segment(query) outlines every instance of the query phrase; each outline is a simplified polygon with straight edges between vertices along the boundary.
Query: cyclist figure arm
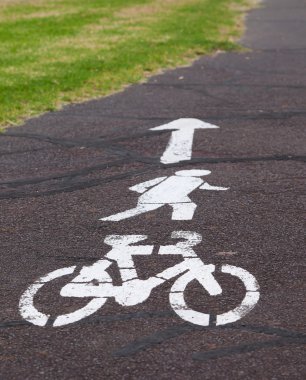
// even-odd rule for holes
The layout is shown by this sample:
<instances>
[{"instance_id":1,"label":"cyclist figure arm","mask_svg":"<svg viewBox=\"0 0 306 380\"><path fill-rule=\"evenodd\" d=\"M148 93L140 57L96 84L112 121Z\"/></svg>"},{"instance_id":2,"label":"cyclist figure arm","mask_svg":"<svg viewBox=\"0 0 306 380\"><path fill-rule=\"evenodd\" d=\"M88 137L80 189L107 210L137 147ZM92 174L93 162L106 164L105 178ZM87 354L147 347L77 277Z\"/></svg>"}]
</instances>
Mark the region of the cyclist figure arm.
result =
<instances>
[{"instance_id":1,"label":"cyclist figure arm","mask_svg":"<svg viewBox=\"0 0 306 380\"><path fill-rule=\"evenodd\" d=\"M128 189L139 193L143 193L150 188L158 184L167 178L168 177L160 177L153 179L133 186Z\"/></svg>"},{"instance_id":2,"label":"cyclist figure arm","mask_svg":"<svg viewBox=\"0 0 306 380\"><path fill-rule=\"evenodd\" d=\"M205 190L210 190L221 191L225 191L229 189L229 187L222 187L209 185L207 182L203 182L205 183L199 187L200 189Z\"/></svg>"}]
</instances>

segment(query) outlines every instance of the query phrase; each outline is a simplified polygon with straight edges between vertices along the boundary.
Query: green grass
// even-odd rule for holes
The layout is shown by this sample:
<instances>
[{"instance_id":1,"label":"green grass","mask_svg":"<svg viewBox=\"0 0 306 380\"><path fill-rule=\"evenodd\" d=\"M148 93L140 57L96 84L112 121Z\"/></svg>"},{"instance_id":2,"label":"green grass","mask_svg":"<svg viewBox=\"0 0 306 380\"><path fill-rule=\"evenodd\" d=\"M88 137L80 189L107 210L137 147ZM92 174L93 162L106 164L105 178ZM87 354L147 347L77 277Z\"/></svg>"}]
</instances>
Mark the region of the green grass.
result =
<instances>
[{"instance_id":1,"label":"green grass","mask_svg":"<svg viewBox=\"0 0 306 380\"><path fill-rule=\"evenodd\" d=\"M219 50L232 50L238 47L232 40L241 33L241 17L250 4L250 0L58 0L0 0L0 126L14 125L31 116L59 108L64 104L106 95L119 90L129 84L138 82L161 69L173 67L189 62L200 54L210 53Z\"/></svg>"}]
</instances>

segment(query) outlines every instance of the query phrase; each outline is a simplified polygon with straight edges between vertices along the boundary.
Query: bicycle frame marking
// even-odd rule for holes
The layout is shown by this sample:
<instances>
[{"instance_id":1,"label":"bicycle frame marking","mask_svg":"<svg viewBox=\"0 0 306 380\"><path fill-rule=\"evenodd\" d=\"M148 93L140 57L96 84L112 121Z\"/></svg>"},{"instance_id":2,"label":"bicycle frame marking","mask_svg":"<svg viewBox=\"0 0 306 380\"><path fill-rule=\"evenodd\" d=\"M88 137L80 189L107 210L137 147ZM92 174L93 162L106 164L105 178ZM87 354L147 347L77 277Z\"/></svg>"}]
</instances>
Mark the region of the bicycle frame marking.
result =
<instances>
[{"instance_id":1,"label":"bicycle frame marking","mask_svg":"<svg viewBox=\"0 0 306 380\"><path fill-rule=\"evenodd\" d=\"M199 234L189 231L175 231L170 235L174 239L185 239L173 245L160 246L158 255L182 255L183 261L145 280L139 279L133 259L133 255L152 255L154 245L134 245L148 238L146 235L110 235L105 238L105 243L113 248L101 259L89 266L84 266L76 277L61 289L60 295L64 297L84 298L88 297L93 298L86 306L74 312L58 316L53 323L54 327L74 323L92 314L105 304L108 298L114 297L115 301L123 306L131 306L139 304L147 300L154 288L180 275L175 281L170 291L169 298L170 303L175 313L183 319L192 323L204 326L209 326L210 315L192 310L187 305L184 299L184 292L188 284L196 279L211 296L222 294L222 289L214 277L215 266L211 264L207 265L197 256L193 248L203 240ZM243 317L255 306L259 298L258 285L256 279L248 272L241 268L223 265L221 271L237 277L244 283L246 290L246 296L240 305L231 311L218 315L216 321L217 325L233 322ZM34 305L34 298L36 294L46 283L63 276L72 274L77 266L72 266L57 270L42 277L28 288L21 298L19 307L22 317L37 326L45 326L51 316L39 312ZM113 286L111 277L106 271L115 262L118 266L122 281L122 286Z\"/></svg>"}]
</instances>

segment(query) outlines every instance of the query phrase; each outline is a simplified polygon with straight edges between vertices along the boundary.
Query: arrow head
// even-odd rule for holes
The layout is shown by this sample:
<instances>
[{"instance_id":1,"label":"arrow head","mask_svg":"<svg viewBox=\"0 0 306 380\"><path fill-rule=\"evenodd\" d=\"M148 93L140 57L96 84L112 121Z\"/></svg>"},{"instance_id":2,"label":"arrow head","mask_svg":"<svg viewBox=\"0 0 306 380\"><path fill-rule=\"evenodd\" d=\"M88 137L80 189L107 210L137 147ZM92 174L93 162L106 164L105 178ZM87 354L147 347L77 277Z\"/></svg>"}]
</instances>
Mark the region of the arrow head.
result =
<instances>
[{"instance_id":1,"label":"arrow head","mask_svg":"<svg viewBox=\"0 0 306 380\"><path fill-rule=\"evenodd\" d=\"M151 128L149 129L154 131L167 130L184 130L205 129L215 129L219 128L218 126L193 118L180 118L169 123L159 126Z\"/></svg>"}]
</instances>

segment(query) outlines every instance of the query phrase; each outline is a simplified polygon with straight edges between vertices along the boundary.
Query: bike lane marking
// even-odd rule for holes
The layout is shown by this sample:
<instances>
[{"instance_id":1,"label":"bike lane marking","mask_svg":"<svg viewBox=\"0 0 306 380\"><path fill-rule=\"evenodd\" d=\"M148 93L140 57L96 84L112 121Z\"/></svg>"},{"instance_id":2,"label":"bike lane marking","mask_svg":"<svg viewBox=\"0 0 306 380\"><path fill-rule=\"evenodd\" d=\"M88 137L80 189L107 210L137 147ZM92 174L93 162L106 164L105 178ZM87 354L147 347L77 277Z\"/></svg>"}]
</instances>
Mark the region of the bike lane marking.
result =
<instances>
[{"instance_id":1,"label":"bike lane marking","mask_svg":"<svg viewBox=\"0 0 306 380\"><path fill-rule=\"evenodd\" d=\"M173 284L169 294L169 302L175 313L184 320L197 325L206 326L210 324L210 314L199 312L189 308L184 300L184 293L189 283L196 279L211 297L222 294L222 289L214 277L215 265L211 264L205 264L192 249L202 241L201 235L192 231L173 231L170 238L185 240L169 246L160 246L159 255L182 255L183 261L146 280L139 279L132 255L149 255L153 253L154 246L134 245L147 239L148 235L108 235L103 242L112 248L105 256L90 266L84 266L76 277L61 289L60 295L64 297L84 298L89 297L94 298L83 307L75 311L58 316L53 323L54 328L76 322L94 313L104 305L108 298L114 297L115 301L123 306L134 306L147 300L150 296L153 289L163 283L180 275ZM133 186L128 189L141 194L136 207L117 214L102 218L99 220L116 222L126 219L157 209L165 205L170 205L172 209L172 220L192 220L197 206L189 197L190 193L197 189L205 190L226 191L228 187L212 186L200 177L210 175L211 171L202 169L177 170L174 175L155 178ZM161 158L162 162L167 164L186 160L191 158L194 129L219 128L197 119L179 119L167 124L154 128L150 130L173 130L169 144ZM232 310L216 316L216 326L234 322L240 319L255 307L259 299L258 284L254 276L242 268L228 265L222 265L221 272L229 274L241 280L246 290L246 294L241 303ZM34 298L38 291L47 283L53 280L74 273L76 266L56 270L42 277L29 287L21 297L19 307L22 317L33 324L45 327L51 315L43 314L34 307ZM122 282L122 286L113 286L111 277L106 271L114 262L117 264Z\"/></svg>"}]
</instances>

